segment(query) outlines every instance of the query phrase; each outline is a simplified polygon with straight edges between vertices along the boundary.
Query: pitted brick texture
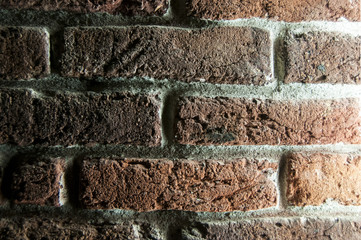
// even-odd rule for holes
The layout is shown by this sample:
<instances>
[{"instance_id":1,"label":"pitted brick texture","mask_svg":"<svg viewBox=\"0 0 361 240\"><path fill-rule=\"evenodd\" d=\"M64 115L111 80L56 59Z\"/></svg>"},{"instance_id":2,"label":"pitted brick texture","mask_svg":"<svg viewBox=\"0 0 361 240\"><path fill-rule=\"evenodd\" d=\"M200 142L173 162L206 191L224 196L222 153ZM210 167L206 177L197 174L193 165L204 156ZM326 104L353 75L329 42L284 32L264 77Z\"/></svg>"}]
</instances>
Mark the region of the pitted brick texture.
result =
<instances>
[{"instance_id":1,"label":"pitted brick texture","mask_svg":"<svg viewBox=\"0 0 361 240\"><path fill-rule=\"evenodd\" d=\"M268 178L277 171L277 163L271 163L267 161L247 160L243 159L228 161L200 161L180 160L176 161L162 160L127 159L122 160L96 159L94 160L85 160L81 166L80 189L80 200L84 207L98 209L110 209L117 208L141 211L164 210L207 211L215 212L240 210L245 211L271 207L276 205L277 195L275 184Z\"/></svg>"},{"instance_id":2,"label":"pitted brick texture","mask_svg":"<svg viewBox=\"0 0 361 240\"><path fill-rule=\"evenodd\" d=\"M301 153L293 153L288 156L287 160L288 164L287 179L287 198L290 203L298 206L313 205L319 205L323 203L328 199L333 199L341 204L350 205L361 205L361 178L360 174L361 170L361 156L349 156L345 154L327 154L317 153L313 154Z\"/></svg>"},{"instance_id":3,"label":"pitted brick texture","mask_svg":"<svg viewBox=\"0 0 361 240\"><path fill-rule=\"evenodd\" d=\"M302 0L304 1L296 0L187 0L187 8L189 15L202 18L215 20L226 19L249 18L265 18L274 20L290 22L309 21L317 20L336 21L341 18L345 18L351 21L361 21L360 12L360 0L339 0Z\"/></svg>"},{"instance_id":4,"label":"pitted brick texture","mask_svg":"<svg viewBox=\"0 0 361 240\"><path fill-rule=\"evenodd\" d=\"M50 74L49 45L49 37L44 29L13 27L0 27L0 79L11 80L35 78L43 77Z\"/></svg>"},{"instance_id":5,"label":"pitted brick texture","mask_svg":"<svg viewBox=\"0 0 361 240\"><path fill-rule=\"evenodd\" d=\"M54 159L42 160L36 159L36 160L21 162L16 168L12 174L10 185L12 201L13 199L16 204L30 204L43 205L60 206L59 200L60 188L61 188L60 181L64 171L65 163L64 159Z\"/></svg>"},{"instance_id":6,"label":"pitted brick texture","mask_svg":"<svg viewBox=\"0 0 361 240\"><path fill-rule=\"evenodd\" d=\"M44 96L40 98L32 96L31 92L26 90L9 90L1 89L0 94L0 132L0 144L8 143L20 145L28 145L32 144L51 145L96 144L124 144L145 145L150 146L159 145L161 140L159 111L160 105L155 96L135 95L124 93L98 94L91 93L77 94L56 94L51 97Z\"/></svg>"},{"instance_id":7,"label":"pitted brick texture","mask_svg":"<svg viewBox=\"0 0 361 240\"><path fill-rule=\"evenodd\" d=\"M347 239L358 240L361 234L361 220L350 220L339 218L333 219L311 218L305 218L301 219L297 218L291 219L283 218L278 219L241 221L239 222L215 223L198 223L193 226L186 227L180 230L172 236L176 239L189 240L197 239L212 240L216 239L241 240L255 239L260 240L266 239L270 240L289 239Z\"/></svg>"},{"instance_id":8,"label":"pitted brick texture","mask_svg":"<svg viewBox=\"0 0 361 240\"><path fill-rule=\"evenodd\" d=\"M310 33L294 34L290 33L286 39L285 43L286 59L286 70L285 83L293 82L314 83L334 83L357 84L361 84L361 36L355 37L335 33L319 32L308 32Z\"/></svg>"},{"instance_id":9,"label":"pitted brick texture","mask_svg":"<svg viewBox=\"0 0 361 240\"><path fill-rule=\"evenodd\" d=\"M101 0L103 1L95 0L2 0L0 3L0 8L11 9L33 9L47 11L53 11L62 10L82 13L97 12L105 12L113 14L120 14L132 16L135 15L143 16L158 15L163 15L167 11L168 5L168 0Z\"/></svg>"},{"instance_id":10,"label":"pitted brick texture","mask_svg":"<svg viewBox=\"0 0 361 240\"><path fill-rule=\"evenodd\" d=\"M97 219L90 222L92 223L80 219L60 218L52 218L38 217L23 218L22 217L4 218L0 219L0 240L17 239L89 239L93 240L114 239L124 240L133 239L157 239L162 240L163 238L156 226L147 223L130 221L115 224L107 223L97 223Z\"/></svg>"},{"instance_id":11,"label":"pitted brick texture","mask_svg":"<svg viewBox=\"0 0 361 240\"><path fill-rule=\"evenodd\" d=\"M313 100L291 101L253 100L230 98L216 98L184 97L179 100L176 120L176 138L180 144L205 145L297 145L320 144L329 144L341 142L357 144L361 142L360 130L361 122L359 101L350 99L334 100Z\"/></svg>"},{"instance_id":12,"label":"pitted brick texture","mask_svg":"<svg viewBox=\"0 0 361 240\"><path fill-rule=\"evenodd\" d=\"M126 28L68 28L65 33L66 49L63 59L63 74L67 76L80 77L104 76L109 77L152 77L158 79L174 79L187 82L194 81L204 81L214 83L245 84L264 85L271 75L270 64L270 52L271 46L268 32L256 28L242 27L234 27L212 28L199 30L153 27L130 27Z\"/></svg>"}]
</instances>

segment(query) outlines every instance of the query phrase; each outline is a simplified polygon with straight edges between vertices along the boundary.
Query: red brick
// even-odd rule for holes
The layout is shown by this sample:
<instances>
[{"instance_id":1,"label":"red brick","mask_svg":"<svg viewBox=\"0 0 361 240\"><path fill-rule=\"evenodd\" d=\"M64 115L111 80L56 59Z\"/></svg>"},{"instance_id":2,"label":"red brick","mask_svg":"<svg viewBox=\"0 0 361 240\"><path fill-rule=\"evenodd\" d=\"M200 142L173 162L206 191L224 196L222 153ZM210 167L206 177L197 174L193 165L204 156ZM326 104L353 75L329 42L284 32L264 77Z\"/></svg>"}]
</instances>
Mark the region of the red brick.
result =
<instances>
[{"instance_id":1,"label":"red brick","mask_svg":"<svg viewBox=\"0 0 361 240\"><path fill-rule=\"evenodd\" d=\"M112 14L120 14L132 16L133 15L147 16L154 15L163 15L167 11L168 5L168 0L141 0L123 1L105 0L101 1L81 0L61 0L63 1L55 0L2 0L0 3L0 7L6 9L16 9L20 10L25 9L33 9L47 11L53 11L62 10L80 13L99 12L106 12Z\"/></svg>"},{"instance_id":2,"label":"red brick","mask_svg":"<svg viewBox=\"0 0 361 240\"><path fill-rule=\"evenodd\" d=\"M124 222L120 222L116 224L111 224L106 222L98 223L96 219L92 219L92 221L85 221L84 219L74 218L57 218L39 217L35 216L26 218L24 217L0 218L0 240L17 239L89 239L93 240L110 239L117 239L121 240L134 239L163 239L159 229L155 226L151 224L140 222L130 221Z\"/></svg>"},{"instance_id":3,"label":"red brick","mask_svg":"<svg viewBox=\"0 0 361 240\"><path fill-rule=\"evenodd\" d=\"M323 203L328 199L333 199L342 204L349 205L361 205L361 156L352 156L344 154L300 153L293 153L288 156L287 160L288 164L287 179L287 196L288 200L291 204L299 206L312 205L319 205Z\"/></svg>"},{"instance_id":4,"label":"red brick","mask_svg":"<svg viewBox=\"0 0 361 240\"><path fill-rule=\"evenodd\" d=\"M11 197L14 202L18 204L30 204L43 205L60 206L59 199L60 190L61 186L60 181L64 171L65 163L64 159L47 159L43 160L39 159L32 160L18 163L18 164L12 173L10 185Z\"/></svg>"},{"instance_id":5,"label":"red brick","mask_svg":"<svg viewBox=\"0 0 361 240\"><path fill-rule=\"evenodd\" d=\"M240 210L245 211L271 207L276 205L277 195L275 185L267 176L276 172L278 163L263 161L240 159L229 161L214 161L210 160L202 161L181 160L173 161L169 160L121 159L94 159L84 161L81 167L80 186L80 200L84 207L96 209L110 209L117 208L141 211L164 210L207 211L215 212Z\"/></svg>"},{"instance_id":6,"label":"red brick","mask_svg":"<svg viewBox=\"0 0 361 240\"><path fill-rule=\"evenodd\" d=\"M319 1L311 0L302 1L298 0L215 0L187 0L187 10L189 11L189 15L201 18L218 20L223 19L252 18L256 17L282 21L293 22L319 20L336 21L341 18L345 18L351 21L360 21L360 0L355 0L351 1L347 0L317 0Z\"/></svg>"},{"instance_id":7,"label":"red brick","mask_svg":"<svg viewBox=\"0 0 361 240\"><path fill-rule=\"evenodd\" d=\"M130 27L126 28L68 28L65 33L66 49L63 58L63 67L62 71L64 75L74 77L91 77L95 76L116 77L151 77L159 79L175 79L188 82L193 81L205 81L213 83L246 84L264 85L271 74L270 65L270 52L271 46L268 32L256 28L242 27L230 27L186 30L177 28L147 27Z\"/></svg>"},{"instance_id":8,"label":"red brick","mask_svg":"<svg viewBox=\"0 0 361 240\"><path fill-rule=\"evenodd\" d=\"M36 28L5 27L0 27L0 79L12 80L15 79L25 79L43 77L50 74L49 47L49 35L44 29Z\"/></svg>"},{"instance_id":9,"label":"red brick","mask_svg":"<svg viewBox=\"0 0 361 240\"><path fill-rule=\"evenodd\" d=\"M86 144L128 144L154 146L159 145L161 140L159 111L160 105L155 96L137 95L126 93L95 94L95 93L74 94L68 93L60 94L56 94L52 97L43 96L40 98L32 95L30 91L24 90L11 90L1 89L0 95L0 144L8 143L22 145L38 144L43 145L63 145Z\"/></svg>"},{"instance_id":10,"label":"red brick","mask_svg":"<svg viewBox=\"0 0 361 240\"><path fill-rule=\"evenodd\" d=\"M298 34L289 34L285 42L286 60L286 70L285 83L295 82L312 83L334 83L357 84L361 84L361 36L355 37L336 33L316 32Z\"/></svg>"},{"instance_id":11,"label":"red brick","mask_svg":"<svg viewBox=\"0 0 361 240\"><path fill-rule=\"evenodd\" d=\"M281 218L277 219L270 219L241 221L237 222L217 223L197 223L192 226L186 227L175 233L171 238L188 240L193 239L216 240L225 239L230 240L265 239L269 240L290 239L340 239L338 240L346 239L355 240L360 239L361 233L361 220L351 220L339 218L328 219L316 218L294 218L290 219L286 218Z\"/></svg>"},{"instance_id":12,"label":"red brick","mask_svg":"<svg viewBox=\"0 0 361 240\"><path fill-rule=\"evenodd\" d=\"M203 145L296 145L319 144L331 144L340 142L357 144L361 142L361 135L360 130L361 119L359 115L360 105L358 101L354 99L330 100L273 101L268 100L225 98L219 97L215 98L186 97L179 100L178 107L178 113L176 117L176 138L180 144Z\"/></svg>"}]
</instances>

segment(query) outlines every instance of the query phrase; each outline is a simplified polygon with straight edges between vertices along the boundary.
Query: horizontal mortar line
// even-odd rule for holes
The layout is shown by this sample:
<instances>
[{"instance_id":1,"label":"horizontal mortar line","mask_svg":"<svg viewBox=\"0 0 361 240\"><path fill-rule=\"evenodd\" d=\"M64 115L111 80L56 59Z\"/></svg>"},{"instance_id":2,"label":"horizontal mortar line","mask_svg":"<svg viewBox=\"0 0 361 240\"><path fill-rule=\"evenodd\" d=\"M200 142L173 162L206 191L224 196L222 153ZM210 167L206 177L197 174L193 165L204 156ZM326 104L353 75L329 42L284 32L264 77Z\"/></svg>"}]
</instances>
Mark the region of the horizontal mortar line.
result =
<instances>
[{"instance_id":1,"label":"horizontal mortar line","mask_svg":"<svg viewBox=\"0 0 361 240\"><path fill-rule=\"evenodd\" d=\"M32 146L24 147L7 145L0 145L0 152L10 152L22 154L35 154L41 151L46 155L56 157L84 155L88 156L101 157L101 156L108 157L115 155L127 158L147 158L154 159L158 158L177 159L181 159L188 158L201 160L205 158L212 158L223 159L222 157L230 158L249 157L263 158L271 156L270 160L279 158L284 154L288 152L317 152L341 154L353 154L357 155L361 154L361 145L343 144L317 145L288 146L284 145L279 146L265 145L222 146L203 146L181 145L175 145L168 147L145 147L121 145L103 145L94 147L78 146L65 147L61 146L52 147Z\"/></svg>"},{"instance_id":2,"label":"horizontal mortar line","mask_svg":"<svg viewBox=\"0 0 361 240\"><path fill-rule=\"evenodd\" d=\"M58 92L64 91L69 92L84 92L106 93L115 92L150 93L154 94L166 91L172 91L181 96L218 97L245 98L251 98L283 100L329 99L354 98L361 98L361 85L341 84L331 84L327 83L319 84L314 84L294 83L286 84L275 81L265 86L218 84L194 82L186 83L181 81L164 79L160 80L149 78L133 78L129 79L119 78L115 78L109 79L105 78L83 79L63 77L54 74L46 78L35 80L11 81L0 81L0 88L32 89L39 92L47 92L51 91Z\"/></svg>"}]
</instances>

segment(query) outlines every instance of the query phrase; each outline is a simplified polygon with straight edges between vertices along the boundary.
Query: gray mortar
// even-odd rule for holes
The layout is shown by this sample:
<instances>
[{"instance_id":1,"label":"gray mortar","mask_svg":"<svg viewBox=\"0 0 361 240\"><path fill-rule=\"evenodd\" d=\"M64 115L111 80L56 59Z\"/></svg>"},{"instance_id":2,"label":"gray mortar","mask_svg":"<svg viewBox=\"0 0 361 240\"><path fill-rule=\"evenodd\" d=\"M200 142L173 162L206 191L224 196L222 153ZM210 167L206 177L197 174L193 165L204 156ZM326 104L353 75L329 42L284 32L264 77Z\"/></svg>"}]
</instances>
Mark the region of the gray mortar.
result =
<instances>
[{"instance_id":1,"label":"gray mortar","mask_svg":"<svg viewBox=\"0 0 361 240\"><path fill-rule=\"evenodd\" d=\"M130 79L116 78L109 79L95 78L89 80L63 77L58 74L59 70L57 66L52 65L52 76L38 80L16 81L0 81L0 87L9 88L31 89L36 97L50 96L55 92L68 92L72 94L80 94L84 92L105 93L117 91L125 91L133 93L159 94L162 106L159 114L162 118L162 147L150 147L118 145L75 146L65 147L61 146L47 147L36 146L22 147L7 145L0 145L0 166L5 166L15 154L38 154L54 157L65 157L67 164L67 174L78 175L73 166L84 157L113 156L144 158L189 159L199 160L214 159L255 158L261 160L268 160L281 163L277 178L279 202L277 207L247 212L236 211L224 213L171 211L139 212L124 210L84 210L76 208L76 194L73 190L63 189L61 195L62 207L16 206L8 203L0 207L0 212L3 217L16 215L37 214L44 216L66 216L84 218L93 223L130 221L149 222L153 223L165 234L162 238L167 239L170 227L200 221L223 223L231 221L256 219L261 220L315 218L333 219L337 217L359 220L354 214L361 214L361 207L340 205L331 200L320 206L294 207L288 206L285 197L285 172L286 162L283 155L293 151L357 154L361 154L361 145L347 145L343 144L300 146L191 146L175 144L173 136L173 127L176 101L179 96L190 96L270 99L281 100L361 98L361 85L321 84L283 84L284 66L281 52L283 39L287 32L298 33L312 31L336 32L356 36L361 36L361 22L323 22L317 21L311 22L291 23L279 22L255 18L229 21L221 21L199 20L186 17L184 0L171 0L168 12L162 17L125 17L118 15L114 16L106 13L78 14L61 11L55 12L42 12L31 10L0 10L0 26L22 26L46 28L51 36L51 46L54 54L61 54L56 51L63 43L59 40L65 27L93 27L143 25L189 29L205 27L236 26L256 27L269 31L272 44L271 52L272 82L264 86L252 86L202 83L201 82L185 83L170 79L134 78Z\"/></svg>"}]
</instances>

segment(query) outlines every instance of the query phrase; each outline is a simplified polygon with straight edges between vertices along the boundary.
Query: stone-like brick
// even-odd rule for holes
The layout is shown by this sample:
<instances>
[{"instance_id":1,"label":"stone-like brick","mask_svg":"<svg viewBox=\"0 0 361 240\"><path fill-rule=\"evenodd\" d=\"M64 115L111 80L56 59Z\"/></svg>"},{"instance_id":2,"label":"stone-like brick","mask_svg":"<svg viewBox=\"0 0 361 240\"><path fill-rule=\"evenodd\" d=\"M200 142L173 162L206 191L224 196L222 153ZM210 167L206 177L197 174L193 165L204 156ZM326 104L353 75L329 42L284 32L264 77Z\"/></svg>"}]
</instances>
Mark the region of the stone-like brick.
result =
<instances>
[{"instance_id":1,"label":"stone-like brick","mask_svg":"<svg viewBox=\"0 0 361 240\"><path fill-rule=\"evenodd\" d=\"M39 97L33 96L31 92L26 90L17 90L1 89L0 94L0 144L8 143L22 145L38 144L45 145L103 144L128 144L154 146L160 144L161 135L160 130L159 103L155 96L135 95L125 93L97 94L93 93L75 94L68 93L62 94L56 94L51 97L45 96Z\"/></svg>"},{"instance_id":2,"label":"stone-like brick","mask_svg":"<svg viewBox=\"0 0 361 240\"><path fill-rule=\"evenodd\" d=\"M295 34L289 33L285 41L286 65L286 70L285 83L293 82L314 83L334 83L357 84L361 84L361 36L355 37L335 33L317 32L309 32L307 33Z\"/></svg>"},{"instance_id":3,"label":"stone-like brick","mask_svg":"<svg viewBox=\"0 0 361 240\"><path fill-rule=\"evenodd\" d=\"M347 0L317 0L319 1L311 0L236 0L187 0L187 8L189 12L189 15L207 19L226 19L249 18L257 17L289 22L306 21L319 20L336 21L341 18L345 18L351 21L360 21L360 0L355 0L351 1Z\"/></svg>"},{"instance_id":4,"label":"stone-like brick","mask_svg":"<svg viewBox=\"0 0 361 240\"><path fill-rule=\"evenodd\" d=\"M319 144L329 144L341 142L348 143L361 143L361 131L360 105L358 101L353 99L329 100L276 101L268 100L225 98L218 97L214 98L186 97L179 100L176 121L176 138L180 144L203 145L296 145Z\"/></svg>"},{"instance_id":5,"label":"stone-like brick","mask_svg":"<svg viewBox=\"0 0 361 240\"><path fill-rule=\"evenodd\" d=\"M158 15L163 15L167 11L168 5L168 0L133 0L129 1L116 0L118 1L110 0L97 1L85 0L14 0L2 0L0 3L0 8L11 9L33 9L47 11L53 11L62 10L82 13L97 12L106 12L112 14L121 14L130 16L137 15L143 16Z\"/></svg>"},{"instance_id":6,"label":"stone-like brick","mask_svg":"<svg viewBox=\"0 0 361 240\"><path fill-rule=\"evenodd\" d=\"M242 240L255 239L259 240L264 239L272 240L287 239L337 239L341 240L346 239L355 240L360 239L361 233L361 221L359 220L337 218L333 219L311 218L301 218L285 219L280 218L280 219L240 221L241 222L215 223L198 223L191 226L180 229L173 234L172 239L193 240L198 239L207 240L213 239Z\"/></svg>"},{"instance_id":7,"label":"stone-like brick","mask_svg":"<svg viewBox=\"0 0 361 240\"><path fill-rule=\"evenodd\" d=\"M129 27L127 28L70 28L65 31L66 50L63 56L63 66L62 71L64 75L75 77L90 77L94 76L117 77L151 77L159 79L176 79L182 81L205 81L213 83L244 84L262 85L266 83L271 74L270 65L270 44L269 33L261 29L245 27L230 27L190 30L175 28L149 27Z\"/></svg>"},{"instance_id":8,"label":"stone-like brick","mask_svg":"<svg viewBox=\"0 0 361 240\"><path fill-rule=\"evenodd\" d=\"M121 240L134 239L164 239L159 229L153 225L146 223L130 221L116 224L102 223L95 223L93 218L92 224L81 219L53 218L36 217L26 218L17 217L15 218L4 218L0 219L0 240L17 239L89 239L93 240L108 239L117 239Z\"/></svg>"},{"instance_id":9,"label":"stone-like brick","mask_svg":"<svg viewBox=\"0 0 361 240\"><path fill-rule=\"evenodd\" d=\"M117 208L141 211L164 210L207 211L217 212L239 210L245 211L271 207L276 205L277 195L275 184L268 178L277 171L277 164L266 161L249 160L243 159L228 161L199 161L181 160L173 161L169 160L119 159L112 160L106 159L84 160L81 168L80 185L80 201L84 207L96 209L110 209Z\"/></svg>"},{"instance_id":10,"label":"stone-like brick","mask_svg":"<svg viewBox=\"0 0 361 240\"><path fill-rule=\"evenodd\" d=\"M12 27L0 27L0 79L12 80L13 79L25 79L43 77L50 74L49 47L49 35L44 29Z\"/></svg>"},{"instance_id":11,"label":"stone-like brick","mask_svg":"<svg viewBox=\"0 0 361 240\"><path fill-rule=\"evenodd\" d=\"M18 164L12 173L11 179L9 184L11 192L11 197L15 203L22 204L30 204L43 205L60 206L59 200L60 188L61 188L60 181L64 171L65 163L64 159L59 159L50 159L44 160L34 159L27 161L18 163Z\"/></svg>"},{"instance_id":12,"label":"stone-like brick","mask_svg":"<svg viewBox=\"0 0 361 240\"><path fill-rule=\"evenodd\" d=\"M328 199L333 199L342 204L349 205L361 205L361 156L349 156L345 154L326 154L318 153L310 154L304 153L293 153L288 156L287 185L287 198L290 203L298 206L313 205L319 205L323 203Z\"/></svg>"}]
</instances>

